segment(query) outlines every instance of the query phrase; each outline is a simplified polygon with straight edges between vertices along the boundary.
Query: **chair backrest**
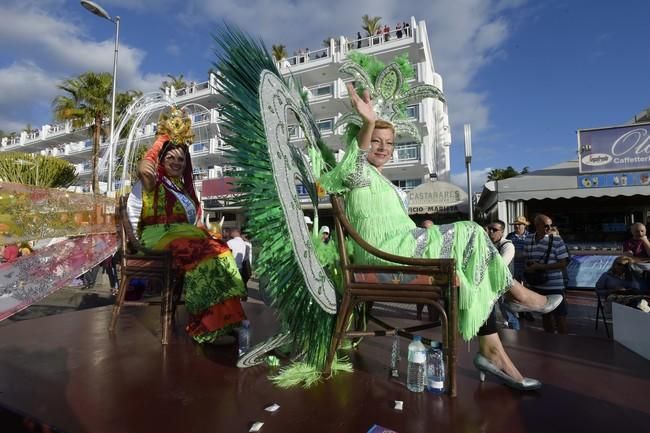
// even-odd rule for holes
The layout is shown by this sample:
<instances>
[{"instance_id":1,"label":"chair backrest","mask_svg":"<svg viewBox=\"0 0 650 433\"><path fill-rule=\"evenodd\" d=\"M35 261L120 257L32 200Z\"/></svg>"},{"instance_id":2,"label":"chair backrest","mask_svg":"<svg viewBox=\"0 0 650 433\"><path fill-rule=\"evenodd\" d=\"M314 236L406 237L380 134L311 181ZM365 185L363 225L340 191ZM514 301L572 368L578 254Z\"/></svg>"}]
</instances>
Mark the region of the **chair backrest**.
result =
<instances>
[{"instance_id":1,"label":"chair backrest","mask_svg":"<svg viewBox=\"0 0 650 433\"><path fill-rule=\"evenodd\" d=\"M141 249L141 245L135 234L128 214L127 207L128 196L123 196L119 198L118 215L118 232L120 235L121 244L122 248L125 253L134 253Z\"/></svg>"},{"instance_id":2,"label":"chair backrest","mask_svg":"<svg viewBox=\"0 0 650 433\"><path fill-rule=\"evenodd\" d=\"M390 263L401 265L400 269L404 269L405 272L413 274L439 275L451 282L455 271L455 261L452 259L440 259L418 258L399 256L380 250L373 246L363 239L349 221L345 213L344 201L342 197L337 195L331 195L330 198L334 212L338 246L344 270L364 269L362 270L375 269L379 272L387 271L390 272L395 272L395 265L391 266L386 266L378 265L374 266L364 265L352 265L345 246L345 236L348 236L362 248L371 254Z\"/></svg>"}]
</instances>

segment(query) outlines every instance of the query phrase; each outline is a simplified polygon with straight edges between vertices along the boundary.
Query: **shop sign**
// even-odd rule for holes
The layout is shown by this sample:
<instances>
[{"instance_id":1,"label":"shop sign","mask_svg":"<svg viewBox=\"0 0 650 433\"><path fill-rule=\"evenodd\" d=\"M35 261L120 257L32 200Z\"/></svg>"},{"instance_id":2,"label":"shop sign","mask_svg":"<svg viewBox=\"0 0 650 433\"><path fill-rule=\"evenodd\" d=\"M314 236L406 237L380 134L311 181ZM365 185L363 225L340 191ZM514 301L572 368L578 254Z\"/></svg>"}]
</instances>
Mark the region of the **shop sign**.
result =
<instances>
[{"instance_id":1,"label":"shop sign","mask_svg":"<svg viewBox=\"0 0 650 433\"><path fill-rule=\"evenodd\" d=\"M582 130L578 130L579 173L622 172L636 170L650 170L650 124L634 124L634 125Z\"/></svg>"},{"instance_id":2,"label":"shop sign","mask_svg":"<svg viewBox=\"0 0 650 433\"><path fill-rule=\"evenodd\" d=\"M650 185L650 171L644 172L616 173L581 175L577 176L577 185L579 189L594 188L608 188L617 187L640 186L645 186Z\"/></svg>"},{"instance_id":3,"label":"shop sign","mask_svg":"<svg viewBox=\"0 0 650 433\"><path fill-rule=\"evenodd\" d=\"M468 201L466 192L457 186L443 181L431 181L420 185L412 190L408 194L408 214L445 214L463 212L467 212L467 203Z\"/></svg>"}]
</instances>

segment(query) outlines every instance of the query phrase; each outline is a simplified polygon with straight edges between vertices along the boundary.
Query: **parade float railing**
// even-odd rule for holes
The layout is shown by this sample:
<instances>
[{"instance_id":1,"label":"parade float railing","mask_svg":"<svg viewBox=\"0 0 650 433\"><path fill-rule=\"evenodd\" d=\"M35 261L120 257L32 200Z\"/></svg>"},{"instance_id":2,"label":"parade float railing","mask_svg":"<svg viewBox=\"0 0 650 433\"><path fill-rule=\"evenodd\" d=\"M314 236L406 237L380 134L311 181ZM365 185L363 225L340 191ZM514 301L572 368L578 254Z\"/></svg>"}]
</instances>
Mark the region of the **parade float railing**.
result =
<instances>
[{"instance_id":1,"label":"parade float railing","mask_svg":"<svg viewBox=\"0 0 650 433\"><path fill-rule=\"evenodd\" d=\"M326 373L329 373L335 354L343 338L397 335L411 340L415 332L442 325L443 346L447 375L446 391L451 396L456 397L456 370L458 285L455 276L455 264L453 259L435 259L415 258L398 256L381 251L366 242L351 225L344 212L345 207L341 196L330 196L334 213L337 238L343 273L344 292L339 308L335 330L328 355ZM345 330L356 305L366 302L383 302L407 304L426 304L439 311L439 321L404 328L396 327L381 320L368 313L368 319L383 328L377 331ZM390 263L386 265L363 265L351 263L345 247L346 235L362 248L377 257ZM430 343L428 339L423 338L424 343Z\"/></svg>"},{"instance_id":2,"label":"parade float railing","mask_svg":"<svg viewBox=\"0 0 650 433\"><path fill-rule=\"evenodd\" d=\"M74 193L59 189L39 187L16 183L0 182L0 246L14 245L23 246L30 251L9 262L0 264L0 321L17 313L60 289L71 285L76 278L89 271L115 253L117 249L114 215L114 200L100 195Z\"/></svg>"},{"instance_id":3,"label":"parade float railing","mask_svg":"<svg viewBox=\"0 0 650 433\"><path fill-rule=\"evenodd\" d=\"M123 305L140 306L146 306L154 304L161 304L161 343L164 345L168 344L176 306L180 303L182 283L182 278L172 271L172 258L170 250L154 250L143 247L135 235L127 210L128 196L123 196L119 198L118 219L118 232L123 253L121 263L121 279L116 300L113 308L109 331L114 332L121 309ZM149 284L158 283L162 289L161 301L126 301L126 292L133 279L140 279L147 280Z\"/></svg>"}]
</instances>

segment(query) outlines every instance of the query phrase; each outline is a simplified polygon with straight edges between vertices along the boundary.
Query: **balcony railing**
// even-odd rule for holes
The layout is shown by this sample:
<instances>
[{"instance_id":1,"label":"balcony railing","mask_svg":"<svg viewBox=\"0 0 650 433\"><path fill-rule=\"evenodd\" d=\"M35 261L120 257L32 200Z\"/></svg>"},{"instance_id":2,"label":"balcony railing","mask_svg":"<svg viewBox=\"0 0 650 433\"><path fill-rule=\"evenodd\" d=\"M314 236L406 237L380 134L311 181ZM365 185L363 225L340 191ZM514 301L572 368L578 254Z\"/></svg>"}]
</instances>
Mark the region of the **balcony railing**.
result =
<instances>
[{"instance_id":1,"label":"balcony railing","mask_svg":"<svg viewBox=\"0 0 650 433\"><path fill-rule=\"evenodd\" d=\"M417 144L410 144L412 145L398 146L396 147L393 153L393 159L390 161L393 163L399 163L413 161L420 161L421 157L421 145Z\"/></svg>"},{"instance_id":2,"label":"balcony railing","mask_svg":"<svg viewBox=\"0 0 650 433\"><path fill-rule=\"evenodd\" d=\"M379 33L359 39L356 37L346 38L347 42L346 47L348 51L350 50L366 48L384 44L398 42L412 37L413 32L409 26L406 32L404 29L396 30L391 30L390 32L384 33L382 28Z\"/></svg>"}]
</instances>

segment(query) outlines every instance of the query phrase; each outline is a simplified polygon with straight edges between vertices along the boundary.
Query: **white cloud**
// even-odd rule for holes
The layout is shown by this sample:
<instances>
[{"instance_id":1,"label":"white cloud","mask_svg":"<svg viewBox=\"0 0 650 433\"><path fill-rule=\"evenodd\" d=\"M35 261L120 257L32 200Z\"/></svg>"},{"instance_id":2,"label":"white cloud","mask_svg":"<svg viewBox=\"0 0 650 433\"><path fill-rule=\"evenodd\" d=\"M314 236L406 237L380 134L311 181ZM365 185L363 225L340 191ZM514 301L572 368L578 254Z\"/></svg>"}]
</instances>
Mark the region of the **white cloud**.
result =
<instances>
[{"instance_id":1,"label":"white cloud","mask_svg":"<svg viewBox=\"0 0 650 433\"><path fill-rule=\"evenodd\" d=\"M98 72L113 72L114 39L95 41L88 39L82 26L78 24L71 18L56 15L55 9L48 11L28 3L20 5L3 7L3 24L0 28L0 50L15 53L16 61L0 69L0 112L0 127L8 130L18 124L34 123L33 107L48 105L58 92L56 85L65 79L90 70ZM162 75L142 73L141 66L146 53L139 49L121 43L119 52L118 71L118 86L120 90L137 89L145 91L157 89L162 80ZM52 2L38 5L51 5Z\"/></svg>"},{"instance_id":2,"label":"white cloud","mask_svg":"<svg viewBox=\"0 0 650 433\"><path fill-rule=\"evenodd\" d=\"M486 169L474 170L471 171L472 179L472 189L473 193L480 193L483 189L484 184L487 182L487 177L492 168L484 168ZM467 191L467 176L466 171L450 175L450 182L458 186L465 191Z\"/></svg>"}]
</instances>

